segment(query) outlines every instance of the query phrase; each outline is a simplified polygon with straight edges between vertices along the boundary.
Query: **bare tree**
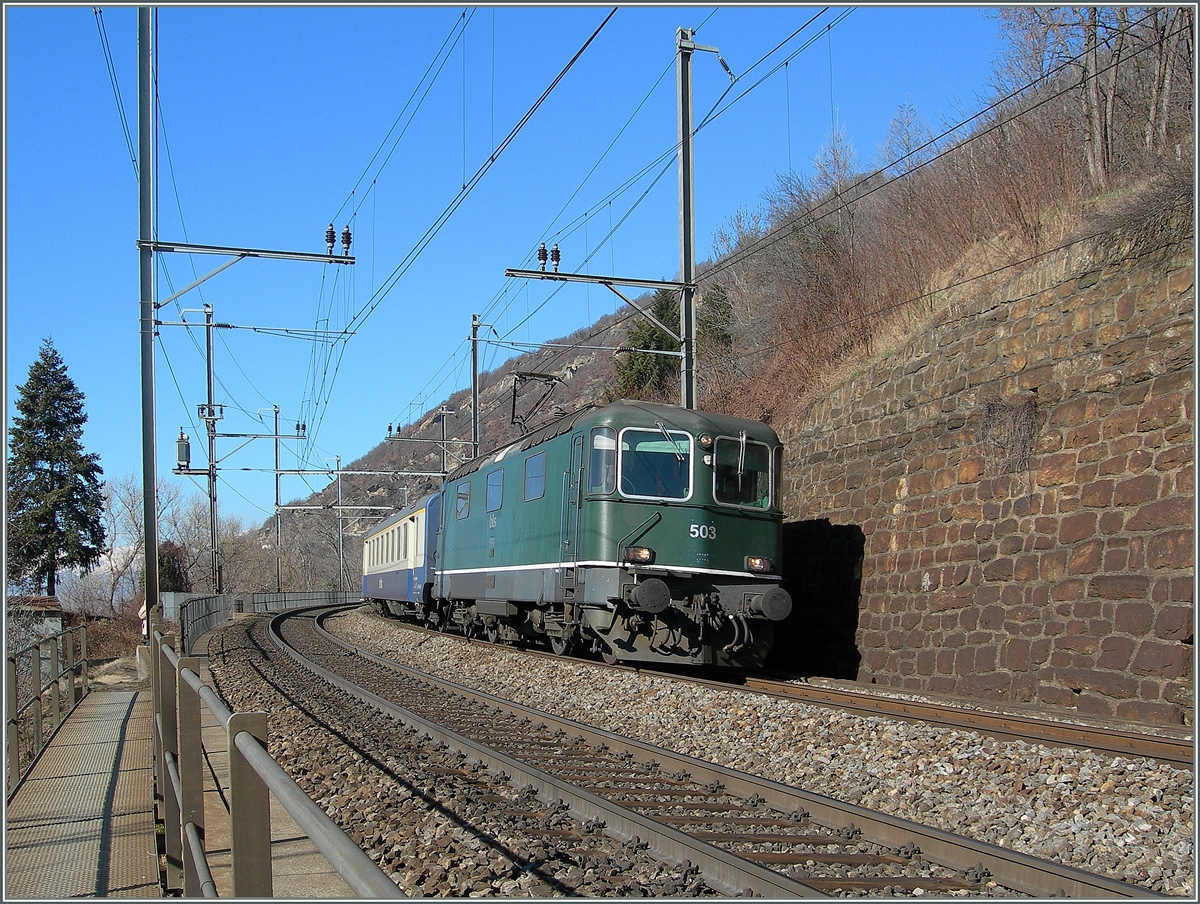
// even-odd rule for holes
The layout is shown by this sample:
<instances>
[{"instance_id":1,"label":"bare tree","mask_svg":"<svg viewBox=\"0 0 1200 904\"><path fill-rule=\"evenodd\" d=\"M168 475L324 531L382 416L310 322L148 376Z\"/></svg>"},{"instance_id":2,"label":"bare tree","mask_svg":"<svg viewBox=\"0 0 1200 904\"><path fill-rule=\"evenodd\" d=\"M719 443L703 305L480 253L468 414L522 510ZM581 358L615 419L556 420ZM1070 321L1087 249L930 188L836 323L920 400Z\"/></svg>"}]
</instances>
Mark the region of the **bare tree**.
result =
<instances>
[{"instance_id":1,"label":"bare tree","mask_svg":"<svg viewBox=\"0 0 1200 904\"><path fill-rule=\"evenodd\" d=\"M102 517L106 533L106 542L99 565L90 573L72 572L64 576L59 595L66 608L90 615L118 616L139 605L144 595L145 553L145 533L143 527L143 493L137 477L125 475L105 484ZM157 490L157 508L164 521L171 522L181 503L182 493L177 484L159 483Z\"/></svg>"}]
</instances>

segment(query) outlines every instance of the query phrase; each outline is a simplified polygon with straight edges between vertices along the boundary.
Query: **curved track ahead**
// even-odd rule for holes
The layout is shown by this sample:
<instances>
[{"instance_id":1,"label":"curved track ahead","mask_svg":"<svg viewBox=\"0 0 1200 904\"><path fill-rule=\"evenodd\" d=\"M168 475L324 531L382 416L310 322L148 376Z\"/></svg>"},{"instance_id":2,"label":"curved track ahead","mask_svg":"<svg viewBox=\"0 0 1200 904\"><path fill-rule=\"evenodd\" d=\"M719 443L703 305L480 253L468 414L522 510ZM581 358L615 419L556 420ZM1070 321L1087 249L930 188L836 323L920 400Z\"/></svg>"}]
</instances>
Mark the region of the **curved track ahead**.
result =
<instances>
[{"instance_id":1,"label":"curved track ahead","mask_svg":"<svg viewBox=\"0 0 1200 904\"><path fill-rule=\"evenodd\" d=\"M988 894L989 876L1002 888L1036 896L1059 895L1093 898L1161 896L1142 888L954 835L740 773L553 716L427 675L361 650L324 632L312 614L289 613L272 621L270 632L281 649L322 677L381 710L495 770L537 788L542 799L565 801L580 818L603 821L610 835L639 838L665 860L691 860L714 886L733 894L747 889L771 897L809 897L835 891L895 889Z\"/></svg>"}]
</instances>

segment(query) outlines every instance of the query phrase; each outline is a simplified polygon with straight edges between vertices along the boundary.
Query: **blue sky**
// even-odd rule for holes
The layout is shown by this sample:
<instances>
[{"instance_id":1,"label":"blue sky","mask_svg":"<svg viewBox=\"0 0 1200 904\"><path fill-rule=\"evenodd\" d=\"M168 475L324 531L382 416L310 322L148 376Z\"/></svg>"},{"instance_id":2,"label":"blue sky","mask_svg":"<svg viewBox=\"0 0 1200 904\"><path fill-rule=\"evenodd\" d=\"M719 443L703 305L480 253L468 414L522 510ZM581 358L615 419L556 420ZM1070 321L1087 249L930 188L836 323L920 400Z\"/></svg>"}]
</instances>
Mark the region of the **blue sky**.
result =
<instances>
[{"instance_id":1,"label":"blue sky","mask_svg":"<svg viewBox=\"0 0 1200 904\"><path fill-rule=\"evenodd\" d=\"M636 177L676 143L675 31L697 26L696 42L715 47L740 80L723 96L722 107L779 67L696 135L695 166L698 258L711 256L714 236L740 208L755 210L782 171L806 174L836 120L868 169L900 104L911 103L931 126L956 122L982 107L999 42L998 23L989 7L834 7L781 47L769 53L823 10L814 6L622 7L431 240L426 234L611 10L601 6L443 7L163 7L158 14L158 238L199 244L323 252L326 225L353 230L355 266L244 259L159 312L163 321L203 323L202 304L213 305L215 321L242 327L341 330L354 321L356 335L334 345L244 329L215 331L216 401L226 407L221 433L271 433L270 407L278 404L286 433L298 419L309 423L308 443L284 442L282 468L323 468L339 454L345 466L384 439L388 424L402 424L468 384L470 315L480 312L506 340L539 343L567 334L613 310L616 297L601 287L506 280L505 267L533 267L538 241L559 242L565 270L672 280L678 271L677 170ZM137 181L92 7L5 7L6 416L44 337L51 337L86 399L85 447L99 454L107 478L141 474ZM206 440L195 407L205 400L204 330L163 325L156 355L158 473L173 482L174 442L181 427L192 439L192 466L205 467ZM221 509L257 525L273 512L273 475L273 453L271 441L219 440ZM128 128L137 146L136 9L110 6L101 14ZM209 255L158 254L156 296L162 300L227 260ZM694 118L701 120L731 84L714 55L694 55ZM327 485L327 479L290 477L282 484L285 503ZM489 368L513 353L491 346L483 355Z\"/></svg>"}]
</instances>

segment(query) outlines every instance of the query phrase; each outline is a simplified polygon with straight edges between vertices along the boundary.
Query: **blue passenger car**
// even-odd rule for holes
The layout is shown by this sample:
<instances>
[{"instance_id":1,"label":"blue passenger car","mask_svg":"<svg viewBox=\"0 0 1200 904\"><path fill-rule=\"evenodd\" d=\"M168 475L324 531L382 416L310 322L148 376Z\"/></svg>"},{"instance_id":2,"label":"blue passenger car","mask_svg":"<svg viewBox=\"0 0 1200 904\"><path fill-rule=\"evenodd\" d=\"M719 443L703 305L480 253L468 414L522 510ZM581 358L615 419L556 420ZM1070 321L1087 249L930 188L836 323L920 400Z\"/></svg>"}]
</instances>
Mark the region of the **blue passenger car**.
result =
<instances>
[{"instance_id":1,"label":"blue passenger car","mask_svg":"<svg viewBox=\"0 0 1200 904\"><path fill-rule=\"evenodd\" d=\"M362 592L365 599L372 600L383 614L423 616L430 601L437 560L437 533L440 521L440 492L434 492L417 503L391 516L371 530L364 539Z\"/></svg>"}]
</instances>

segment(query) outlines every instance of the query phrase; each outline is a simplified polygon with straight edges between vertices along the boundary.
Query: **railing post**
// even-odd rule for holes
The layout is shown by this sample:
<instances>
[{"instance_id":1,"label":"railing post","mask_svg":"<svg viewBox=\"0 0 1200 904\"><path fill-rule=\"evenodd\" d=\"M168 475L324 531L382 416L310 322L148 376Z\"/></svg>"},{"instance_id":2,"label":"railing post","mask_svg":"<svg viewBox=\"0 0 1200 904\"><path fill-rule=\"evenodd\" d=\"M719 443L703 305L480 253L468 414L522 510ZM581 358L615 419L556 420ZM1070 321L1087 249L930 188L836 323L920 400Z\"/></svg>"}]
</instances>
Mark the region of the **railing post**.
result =
<instances>
[{"instance_id":1,"label":"railing post","mask_svg":"<svg viewBox=\"0 0 1200 904\"><path fill-rule=\"evenodd\" d=\"M35 649L31 650L31 691L34 702L32 707L33 711L34 730L33 739L33 753L35 757L41 750L45 739L42 703L42 670L41 666L42 652L42 647L40 643Z\"/></svg>"},{"instance_id":2,"label":"railing post","mask_svg":"<svg viewBox=\"0 0 1200 904\"><path fill-rule=\"evenodd\" d=\"M180 818L181 826L193 824L203 845L205 835L202 756L202 727L199 695L182 674L186 669L199 676L200 670L198 658L181 656L177 664L176 680L178 737L178 758L182 800ZM188 846L181 837L181 844L185 853L183 857L183 893L185 897L198 897L202 895L202 883L194 858L187 853Z\"/></svg>"},{"instance_id":3,"label":"railing post","mask_svg":"<svg viewBox=\"0 0 1200 904\"><path fill-rule=\"evenodd\" d=\"M190 624L188 619L189 611L188 600L184 600L180 602L178 609L178 619L180 639L180 649L182 654L190 654L192 647L192 639L190 628Z\"/></svg>"},{"instance_id":4,"label":"railing post","mask_svg":"<svg viewBox=\"0 0 1200 904\"><path fill-rule=\"evenodd\" d=\"M6 679L7 688L6 699L6 759L8 764L7 789L10 793L20 780L21 772L20 768L19 737L17 678L16 658L7 656Z\"/></svg>"},{"instance_id":5,"label":"railing post","mask_svg":"<svg viewBox=\"0 0 1200 904\"><path fill-rule=\"evenodd\" d=\"M42 641L41 648L46 650L49 654L50 668L47 678L49 683L50 709L52 714L50 718L50 728L52 732L60 723L62 718L60 689L59 640L56 636Z\"/></svg>"},{"instance_id":6,"label":"railing post","mask_svg":"<svg viewBox=\"0 0 1200 904\"><path fill-rule=\"evenodd\" d=\"M63 673L68 676L67 693L67 711L73 709L79 699L76 692L74 645L74 635L70 629L63 633Z\"/></svg>"},{"instance_id":7,"label":"railing post","mask_svg":"<svg viewBox=\"0 0 1200 904\"><path fill-rule=\"evenodd\" d=\"M267 785L237 748L236 738L239 733L248 732L265 747L267 743L267 715L263 712L233 713L227 725L230 784L230 822L233 893L235 897L272 897L270 801Z\"/></svg>"},{"instance_id":8,"label":"railing post","mask_svg":"<svg viewBox=\"0 0 1200 904\"><path fill-rule=\"evenodd\" d=\"M80 627L80 652L81 674L81 689L84 696L90 691L90 681L88 673L89 663L87 645L87 629L85 624Z\"/></svg>"},{"instance_id":9,"label":"railing post","mask_svg":"<svg viewBox=\"0 0 1200 904\"><path fill-rule=\"evenodd\" d=\"M163 814L167 876L166 883L168 890L182 887L182 828L180 820L180 805L166 765L169 758L178 763L178 747L176 707L176 669L167 658L165 650L174 646L174 636L164 635L161 641L158 669L158 697L161 708L161 744L163 764Z\"/></svg>"}]
</instances>

